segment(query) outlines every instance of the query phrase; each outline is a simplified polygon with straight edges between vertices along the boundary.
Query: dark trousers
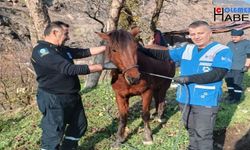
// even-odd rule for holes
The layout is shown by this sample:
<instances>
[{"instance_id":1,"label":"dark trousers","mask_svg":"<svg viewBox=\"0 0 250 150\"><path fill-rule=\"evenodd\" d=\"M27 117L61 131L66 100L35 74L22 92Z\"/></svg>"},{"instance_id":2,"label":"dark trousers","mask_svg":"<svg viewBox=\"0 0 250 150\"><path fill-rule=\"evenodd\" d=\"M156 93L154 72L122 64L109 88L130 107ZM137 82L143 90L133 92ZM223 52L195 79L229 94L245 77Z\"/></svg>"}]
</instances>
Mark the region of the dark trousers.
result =
<instances>
[{"instance_id":1,"label":"dark trousers","mask_svg":"<svg viewBox=\"0 0 250 150\"><path fill-rule=\"evenodd\" d=\"M202 106L196 106L188 105L186 108L185 112L183 112L184 107L183 103L179 105L181 111L183 114L182 118L189 135L189 145L188 150L213 150L213 131L215 123L216 117L218 111L218 107L212 107L210 108Z\"/></svg>"},{"instance_id":2,"label":"dark trousers","mask_svg":"<svg viewBox=\"0 0 250 150\"><path fill-rule=\"evenodd\" d=\"M230 70L232 71L228 72L225 78L226 83L228 88L228 93L229 95L228 94L229 101L240 101L241 96L243 92L242 81L243 81L244 73L240 70Z\"/></svg>"},{"instance_id":3,"label":"dark trousers","mask_svg":"<svg viewBox=\"0 0 250 150\"><path fill-rule=\"evenodd\" d=\"M41 122L42 133L41 144L41 148L44 150L58 150L62 143L61 149L69 150L77 148L79 139L83 136L87 128L87 121L84 110L80 95L78 93L72 94L63 94L57 95L46 92L44 90L38 89L37 98L37 102L39 109L43 115Z\"/></svg>"}]
</instances>

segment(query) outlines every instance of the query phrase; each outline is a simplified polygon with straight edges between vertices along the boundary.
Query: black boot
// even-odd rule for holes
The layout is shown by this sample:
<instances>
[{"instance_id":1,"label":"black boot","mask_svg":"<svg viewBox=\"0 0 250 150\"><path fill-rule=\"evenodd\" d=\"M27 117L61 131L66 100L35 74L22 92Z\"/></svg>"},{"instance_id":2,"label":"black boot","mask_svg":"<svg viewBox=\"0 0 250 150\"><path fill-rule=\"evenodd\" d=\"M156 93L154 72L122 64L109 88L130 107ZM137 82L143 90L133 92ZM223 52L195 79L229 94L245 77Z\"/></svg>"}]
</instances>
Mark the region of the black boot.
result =
<instances>
[{"instance_id":1,"label":"black boot","mask_svg":"<svg viewBox=\"0 0 250 150\"><path fill-rule=\"evenodd\" d=\"M64 139L62 143L61 148L60 150L77 150L78 146L78 141L71 140L65 139Z\"/></svg>"},{"instance_id":2,"label":"black boot","mask_svg":"<svg viewBox=\"0 0 250 150\"><path fill-rule=\"evenodd\" d=\"M234 97L234 101L233 99L232 103L236 103L240 102L241 97L242 93L242 91L240 92L235 92Z\"/></svg>"},{"instance_id":3,"label":"black boot","mask_svg":"<svg viewBox=\"0 0 250 150\"><path fill-rule=\"evenodd\" d=\"M228 102L229 103L234 100L234 92L229 90L228 89L228 94L225 98L225 102Z\"/></svg>"}]
</instances>

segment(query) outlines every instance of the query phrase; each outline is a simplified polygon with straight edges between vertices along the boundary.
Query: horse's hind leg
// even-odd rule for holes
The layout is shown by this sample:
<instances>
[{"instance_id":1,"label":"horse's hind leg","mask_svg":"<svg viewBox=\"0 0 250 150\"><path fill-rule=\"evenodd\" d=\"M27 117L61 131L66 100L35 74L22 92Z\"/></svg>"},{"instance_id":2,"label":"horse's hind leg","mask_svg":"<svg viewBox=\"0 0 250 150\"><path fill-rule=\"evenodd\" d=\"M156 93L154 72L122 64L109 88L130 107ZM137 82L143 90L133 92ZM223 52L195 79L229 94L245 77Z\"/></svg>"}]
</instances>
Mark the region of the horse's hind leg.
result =
<instances>
[{"instance_id":1,"label":"horse's hind leg","mask_svg":"<svg viewBox=\"0 0 250 150\"><path fill-rule=\"evenodd\" d=\"M116 140L114 144L113 143L113 147L119 147L120 144L125 141L126 136L125 133L125 129L127 122L128 113L129 107L129 103L127 98L123 98L120 96L116 96L116 101L118 106L119 114L119 123Z\"/></svg>"},{"instance_id":2,"label":"horse's hind leg","mask_svg":"<svg viewBox=\"0 0 250 150\"><path fill-rule=\"evenodd\" d=\"M145 91L142 95L142 118L144 122L144 134L143 143L148 145L153 143L152 131L151 131L149 123L150 117L150 107L152 96L152 91L150 90Z\"/></svg>"},{"instance_id":3,"label":"horse's hind leg","mask_svg":"<svg viewBox=\"0 0 250 150\"><path fill-rule=\"evenodd\" d=\"M155 119L159 122L163 122L163 120L162 120L165 107L165 100L166 90L168 89L164 88L162 88L158 91L154 91L155 106L156 112L156 117Z\"/></svg>"}]
</instances>

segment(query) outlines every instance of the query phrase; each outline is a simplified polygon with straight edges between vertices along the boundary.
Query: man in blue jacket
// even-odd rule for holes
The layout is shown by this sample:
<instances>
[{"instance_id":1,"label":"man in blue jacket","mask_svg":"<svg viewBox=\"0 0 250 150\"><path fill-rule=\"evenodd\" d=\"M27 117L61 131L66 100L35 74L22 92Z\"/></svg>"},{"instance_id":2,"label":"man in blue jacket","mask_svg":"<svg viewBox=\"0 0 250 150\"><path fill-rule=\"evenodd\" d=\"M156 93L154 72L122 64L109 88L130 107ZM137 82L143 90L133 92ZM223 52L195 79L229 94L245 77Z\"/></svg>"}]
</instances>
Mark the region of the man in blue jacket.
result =
<instances>
[{"instance_id":1,"label":"man in blue jacket","mask_svg":"<svg viewBox=\"0 0 250 150\"><path fill-rule=\"evenodd\" d=\"M249 67L250 67L250 41L245 39L244 40L243 34L244 36L244 31L241 29L238 30L234 29L230 31L232 32L231 33L232 41L231 41L226 45L232 50L233 54L233 58L232 69L231 71L227 73L225 80L227 84L228 90L228 96L226 100L230 103L235 103L239 102L242 95L243 91L242 83L244 75L244 72L247 72Z\"/></svg>"},{"instance_id":2,"label":"man in blue jacket","mask_svg":"<svg viewBox=\"0 0 250 150\"><path fill-rule=\"evenodd\" d=\"M182 47L171 50L164 51L140 48L139 50L147 54L153 55L156 59L165 60L171 59L180 64L180 76L173 79L181 84L178 87L176 99L179 103L180 108L183 113L183 120L186 128L189 134L189 143L188 150L213 150L213 131L218 110L218 106L222 93L222 79L231 68L232 60L232 52L228 47L211 40L212 32L207 22L203 21L195 21L189 25L189 35L194 44L189 44L184 47ZM185 89L184 84L187 84L188 90ZM185 104L187 109L184 110Z\"/></svg>"}]
</instances>

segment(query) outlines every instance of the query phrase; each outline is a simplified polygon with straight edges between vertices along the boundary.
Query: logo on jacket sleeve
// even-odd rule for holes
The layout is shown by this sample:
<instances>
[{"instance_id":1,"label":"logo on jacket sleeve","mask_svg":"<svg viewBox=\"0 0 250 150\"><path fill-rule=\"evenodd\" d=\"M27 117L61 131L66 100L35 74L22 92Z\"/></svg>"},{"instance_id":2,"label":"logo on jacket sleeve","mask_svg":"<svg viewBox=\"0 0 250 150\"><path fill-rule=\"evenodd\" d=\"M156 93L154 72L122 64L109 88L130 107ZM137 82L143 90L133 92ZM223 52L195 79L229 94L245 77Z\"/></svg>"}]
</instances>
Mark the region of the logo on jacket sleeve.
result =
<instances>
[{"instance_id":1,"label":"logo on jacket sleeve","mask_svg":"<svg viewBox=\"0 0 250 150\"><path fill-rule=\"evenodd\" d=\"M39 50L40 57L42 57L48 54L49 54L49 52L47 48L43 48Z\"/></svg>"},{"instance_id":2,"label":"logo on jacket sleeve","mask_svg":"<svg viewBox=\"0 0 250 150\"><path fill-rule=\"evenodd\" d=\"M231 62L233 61L229 58L222 56L221 59L223 61Z\"/></svg>"},{"instance_id":3,"label":"logo on jacket sleeve","mask_svg":"<svg viewBox=\"0 0 250 150\"><path fill-rule=\"evenodd\" d=\"M203 72L208 72L212 69L208 66L205 66L202 68Z\"/></svg>"}]
</instances>

